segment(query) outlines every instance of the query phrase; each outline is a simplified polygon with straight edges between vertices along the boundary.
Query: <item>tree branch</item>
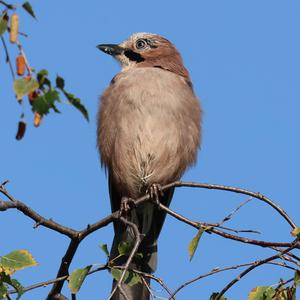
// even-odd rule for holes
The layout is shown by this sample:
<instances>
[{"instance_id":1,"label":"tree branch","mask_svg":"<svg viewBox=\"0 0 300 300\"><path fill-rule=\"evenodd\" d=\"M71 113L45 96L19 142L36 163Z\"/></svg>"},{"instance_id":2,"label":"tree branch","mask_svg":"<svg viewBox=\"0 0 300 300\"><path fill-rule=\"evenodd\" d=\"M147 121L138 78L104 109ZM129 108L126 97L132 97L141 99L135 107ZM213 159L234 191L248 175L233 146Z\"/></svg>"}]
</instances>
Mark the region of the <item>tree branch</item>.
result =
<instances>
[{"instance_id":1,"label":"tree branch","mask_svg":"<svg viewBox=\"0 0 300 300\"><path fill-rule=\"evenodd\" d=\"M272 261L279 258L283 255L289 252L293 249L299 246L299 238L297 238L292 244L292 246L286 249L280 253L267 258L262 260L257 261L256 263L252 265L248 268L242 272L234 279L224 287L222 291L216 296L215 300L220 300L223 295L236 283L242 278L257 267Z\"/></svg>"}]
</instances>

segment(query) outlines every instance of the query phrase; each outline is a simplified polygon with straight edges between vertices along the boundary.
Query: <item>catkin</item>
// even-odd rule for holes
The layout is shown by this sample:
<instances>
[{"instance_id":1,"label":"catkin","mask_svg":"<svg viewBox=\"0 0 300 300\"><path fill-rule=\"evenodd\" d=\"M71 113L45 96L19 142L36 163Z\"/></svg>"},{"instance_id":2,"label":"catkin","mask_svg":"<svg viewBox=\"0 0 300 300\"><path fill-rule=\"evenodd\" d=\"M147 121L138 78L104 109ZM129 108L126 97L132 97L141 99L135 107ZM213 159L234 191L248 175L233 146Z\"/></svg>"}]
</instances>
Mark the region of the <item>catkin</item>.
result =
<instances>
[{"instance_id":1,"label":"catkin","mask_svg":"<svg viewBox=\"0 0 300 300\"><path fill-rule=\"evenodd\" d=\"M16 61L16 65L17 73L19 76L23 76L25 72L26 66L25 59L23 55L21 54L17 56Z\"/></svg>"},{"instance_id":2,"label":"catkin","mask_svg":"<svg viewBox=\"0 0 300 300\"><path fill-rule=\"evenodd\" d=\"M42 118L42 117L39 113L35 112L34 117L34 126L37 127L41 124Z\"/></svg>"},{"instance_id":3,"label":"catkin","mask_svg":"<svg viewBox=\"0 0 300 300\"><path fill-rule=\"evenodd\" d=\"M15 43L17 42L19 26L19 18L17 14L15 13L11 16L10 31L10 41L11 43Z\"/></svg>"},{"instance_id":4,"label":"catkin","mask_svg":"<svg viewBox=\"0 0 300 300\"><path fill-rule=\"evenodd\" d=\"M19 120L18 126L18 130L16 136L16 138L17 140L21 140L23 137L25 133L26 129L26 125L25 121L21 120L20 122Z\"/></svg>"}]
</instances>

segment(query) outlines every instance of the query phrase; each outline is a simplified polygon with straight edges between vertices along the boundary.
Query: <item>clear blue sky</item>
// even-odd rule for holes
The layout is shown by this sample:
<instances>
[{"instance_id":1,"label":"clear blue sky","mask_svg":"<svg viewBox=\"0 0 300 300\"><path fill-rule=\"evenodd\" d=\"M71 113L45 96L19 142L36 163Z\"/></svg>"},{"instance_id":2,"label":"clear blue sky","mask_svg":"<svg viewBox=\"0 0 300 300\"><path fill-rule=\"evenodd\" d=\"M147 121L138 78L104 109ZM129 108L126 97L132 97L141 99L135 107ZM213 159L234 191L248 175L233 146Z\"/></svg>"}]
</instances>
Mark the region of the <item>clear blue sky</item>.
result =
<instances>
[{"instance_id":1,"label":"clear blue sky","mask_svg":"<svg viewBox=\"0 0 300 300\"><path fill-rule=\"evenodd\" d=\"M80 97L90 112L90 123L86 122L79 113L67 105L61 107L62 115L52 113L46 117L41 127L36 130L31 124L23 141L18 142L14 139L19 112L19 107L15 100L8 66L4 62L4 53L1 48L0 74L1 82L0 97L1 101L0 120L1 135L0 180L10 179L8 187L11 193L44 216L79 230L109 214L110 210L105 173L100 167L96 144L96 115L99 96L120 68L116 62L96 49L96 44L121 42L134 32L144 31L161 34L171 40L181 52L204 110L203 142L197 165L184 176L185 180L224 184L242 187L268 195L284 208L297 223L299 216L299 160L300 146L299 135L300 87L299 83L300 63L299 18L300 2L296 0L285 1L271 0L233 1L136 1L32 1L39 22L21 13L21 30L30 34L29 38L22 40L31 65L38 69L47 68L54 78L57 73L66 78L66 87ZM192 262L188 258L187 245L197 231L168 217L159 242L159 267L156 274L173 290L181 283L214 268L246 262L271 255L273 251L244 245L212 235L205 235ZM68 243L68 239L42 227L32 230L33 222L17 211L1 212L0 224L2 231L1 255L15 249L29 249L41 265L17 273L17 278L25 285L54 278L62 256ZM172 203L173 209L195 220L215 223L248 198L221 192L182 189L177 191ZM261 230L262 234L248 236L273 241L291 241L290 228L268 206L253 200L227 225L236 228ZM293 274L278 268L265 266L250 274L227 293L228 299L244 299L255 285L272 285L280 278L289 279ZM110 244L113 236L112 225L89 237L82 243L70 270L93 263L103 263L106 259L97 246L102 243ZM176 299L209 299L210 294L222 288L240 272L236 270L199 281L183 290ZM109 295L111 278L107 271L89 276L77 299L105 299ZM27 293L22 299L44 299L49 287ZM32 123L32 115L27 111L27 122ZM12 54L17 52L10 47Z\"/></svg>"}]
</instances>

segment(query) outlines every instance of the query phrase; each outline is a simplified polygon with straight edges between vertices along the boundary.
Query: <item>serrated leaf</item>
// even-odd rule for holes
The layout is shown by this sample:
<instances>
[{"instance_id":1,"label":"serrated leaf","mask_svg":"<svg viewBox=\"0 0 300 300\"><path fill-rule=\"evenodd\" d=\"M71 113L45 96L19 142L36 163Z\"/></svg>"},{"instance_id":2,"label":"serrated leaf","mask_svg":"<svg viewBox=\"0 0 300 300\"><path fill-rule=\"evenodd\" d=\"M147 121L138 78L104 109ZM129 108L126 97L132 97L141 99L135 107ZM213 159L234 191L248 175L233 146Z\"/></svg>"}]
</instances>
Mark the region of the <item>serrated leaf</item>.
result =
<instances>
[{"instance_id":1,"label":"serrated leaf","mask_svg":"<svg viewBox=\"0 0 300 300\"><path fill-rule=\"evenodd\" d=\"M298 228L294 228L291 232L292 236L296 236L295 237L299 235L300 235L300 227L296 227Z\"/></svg>"},{"instance_id":2,"label":"serrated leaf","mask_svg":"<svg viewBox=\"0 0 300 300\"><path fill-rule=\"evenodd\" d=\"M299 286L300 284L300 270L296 270L298 271L295 271L294 278L294 282L296 286Z\"/></svg>"},{"instance_id":3,"label":"serrated leaf","mask_svg":"<svg viewBox=\"0 0 300 300\"><path fill-rule=\"evenodd\" d=\"M2 272L0 275L1 281L8 284L9 285L13 287L16 291L18 295L16 299L17 300L21 298L21 297L24 293L24 287L15 279L13 279L8 275Z\"/></svg>"},{"instance_id":4,"label":"serrated leaf","mask_svg":"<svg viewBox=\"0 0 300 300\"><path fill-rule=\"evenodd\" d=\"M118 246L118 250L120 255L129 255L132 249L132 243L128 242L120 242Z\"/></svg>"},{"instance_id":5,"label":"serrated leaf","mask_svg":"<svg viewBox=\"0 0 300 300\"><path fill-rule=\"evenodd\" d=\"M41 95L34 100L32 104L32 110L33 112L37 112L42 116L48 114L50 109L52 108L55 112L59 112L60 111L56 108L55 103L56 101L60 101L59 93L56 90L52 89L45 93L46 94Z\"/></svg>"},{"instance_id":6,"label":"serrated leaf","mask_svg":"<svg viewBox=\"0 0 300 300\"><path fill-rule=\"evenodd\" d=\"M14 83L14 90L16 94L18 100L22 99L22 97L29 94L29 93L34 91L39 88L39 84L35 79L31 78L20 78L22 79L15 80Z\"/></svg>"},{"instance_id":7,"label":"serrated leaf","mask_svg":"<svg viewBox=\"0 0 300 300\"><path fill-rule=\"evenodd\" d=\"M260 286L253 288L248 297L247 300L274 300L275 291L272 287L266 286Z\"/></svg>"},{"instance_id":8,"label":"serrated leaf","mask_svg":"<svg viewBox=\"0 0 300 300\"><path fill-rule=\"evenodd\" d=\"M72 105L80 111L83 115L87 121L89 121L89 117L88 112L85 107L81 104L80 99L75 97L74 95L65 91L63 91L64 94L68 100L71 105Z\"/></svg>"},{"instance_id":9,"label":"serrated leaf","mask_svg":"<svg viewBox=\"0 0 300 300\"><path fill-rule=\"evenodd\" d=\"M56 84L57 88L61 89L62 90L64 89L65 83L64 79L62 77L58 76L56 78Z\"/></svg>"},{"instance_id":10,"label":"serrated leaf","mask_svg":"<svg viewBox=\"0 0 300 300\"><path fill-rule=\"evenodd\" d=\"M107 257L109 257L109 253L108 249L107 244L102 244L101 246L100 244L100 249L105 253Z\"/></svg>"},{"instance_id":11,"label":"serrated leaf","mask_svg":"<svg viewBox=\"0 0 300 300\"><path fill-rule=\"evenodd\" d=\"M30 3L26 1L26 2L23 3L22 6L26 12L32 16L32 17L36 19L36 17L31 4Z\"/></svg>"},{"instance_id":12,"label":"serrated leaf","mask_svg":"<svg viewBox=\"0 0 300 300\"><path fill-rule=\"evenodd\" d=\"M92 266L93 265L89 265L88 267L82 268L77 269L71 273L69 277L68 276L69 281L68 286L72 294L76 294L78 292L82 285L86 277Z\"/></svg>"},{"instance_id":13,"label":"serrated leaf","mask_svg":"<svg viewBox=\"0 0 300 300\"><path fill-rule=\"evenodd\" d=\"M0 36L3 35L6 30L7 30L8 24L7 12L6 11L4 12L3 13L0 18Z\"/></svg>"},{"instance_id":14,"label":"serrated leaf","mask_svg":"<svg viewBox=\"0 0 300 300\"><path fill-rule=\"evenodd\" d=\"M200 239L202 235L205 230L203 229L199 229L198 233L196 235L191 241L189 244L188 249L189 254L190 258L190 262L191 261L194 255L199 243Z\"/></svg>"},{"instance_id":15,"label":"serrated leaf","mask_svg":"<svg viewBox=\"0 0 300 300\"><path fill-rule=\"evenodd\" d=\"M6 255L1 257L0 262L2 268L7 269L12 269L15 271L23 269L29 267L35 266L38 264L37 263L31 254L31 253L26 250L15 250L17 251L13 251Z\"/></svg>"},{"instance_id":16,"label":"serrated leaf","mask_svg":"<svg viewBox=\"0 0 300 300\"><path fill-rule=\"evenodd\" d=\"M215 300L219 293L214 293L210 296L210 300ZM227 300L227 298L223 296L221 296L220 300Z\"/></svg>"}]
</instances>

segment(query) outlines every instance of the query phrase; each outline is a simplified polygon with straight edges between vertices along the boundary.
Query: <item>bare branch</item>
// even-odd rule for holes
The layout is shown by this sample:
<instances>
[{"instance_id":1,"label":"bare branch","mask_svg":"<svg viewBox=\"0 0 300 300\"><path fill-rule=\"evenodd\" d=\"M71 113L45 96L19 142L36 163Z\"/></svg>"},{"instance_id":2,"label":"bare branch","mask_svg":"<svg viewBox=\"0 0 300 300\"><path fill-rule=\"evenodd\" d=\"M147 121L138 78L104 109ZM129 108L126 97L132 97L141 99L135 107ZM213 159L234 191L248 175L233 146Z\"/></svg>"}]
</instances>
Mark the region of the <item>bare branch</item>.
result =
<instances>
[{"instance_id":1,"label":"bare branch","mask_svg":"<svg viewBox=\"0 0 300 300\"><path fill-rule=\"evenodd\" d=\"M184 283L177 288L172 294L172 296L174 296L180 291L187 286L206 277L208 277L215 274L226 271L240 268L254 265L258 262L257 261L253 261L253 262L246 263L222 268L215 268L206 274L200 275ZM289 266L284 263L276 262L268 262L267 264L275 265L278 266L294 270L297 270L294 268ZM169 300L173 299L171 298L169 298Z\"/></svg>"},{"instance_id":2,"label":"bare branch","mask_svg":"<svg viewBox=\"0 0 300 300\"><path fill-rule=\"evenodd\" d=\"M68 274L68 270L78 247L81 241L91 233L109 224L120 216L120 210L114 213L93 224L89 225L81 231L78 231L64 226L41 216L29 207L20 201L17 200L8 193L3 185L0 186L0 192L8 198L11 202L0 202L0 211L14 208L17 209L36 222L37 226L43 226L65 235L72 239L67 250L63 258L56 277L65 279L55 282L48 296L47 300L54 299L54 295L59 295L61 291L64 282ZM300 247L291 243L269 242L251 239L229 234L211 226L211 224L193 221L175 212L161 204L159 204L159 208L181 221L189 225L198 229L202 228L208 232L216 234L226 238L244 243L251 244L263 247L286 247L290 248L293 244L293 248ZM177 181L162 187L161 190L166 190L173 187L188 187L221 190L243 194L256 198L266 203L276 210L290 225L293 228L298 228L295 224L282 208L281 208L271 200L261 194L233 187L220 185ZM135 205L136 207L149 200L149 195L146 195L135 200ZM226 231L228 228L224 228Z\"/></svg>"},{"instance_id":3,"label":"bare branch","mask_svg":"<svg viewBox=\"0 0 300 300\"><path fill-rule=\"evenodd\" d=\"M234 279L224 287L222 291L216 296L215 300L220 300L221 296L222 296L236 283L247 274L259 266L260 266L267 263L279 258L284 254L288 253L289 252L293 249L299 246L299 238L297 238L293 243L293 245L280 253L262 260L257 261L256 263L252 265L248 268L242 272Z\"/></svg>"}]
</instances>

